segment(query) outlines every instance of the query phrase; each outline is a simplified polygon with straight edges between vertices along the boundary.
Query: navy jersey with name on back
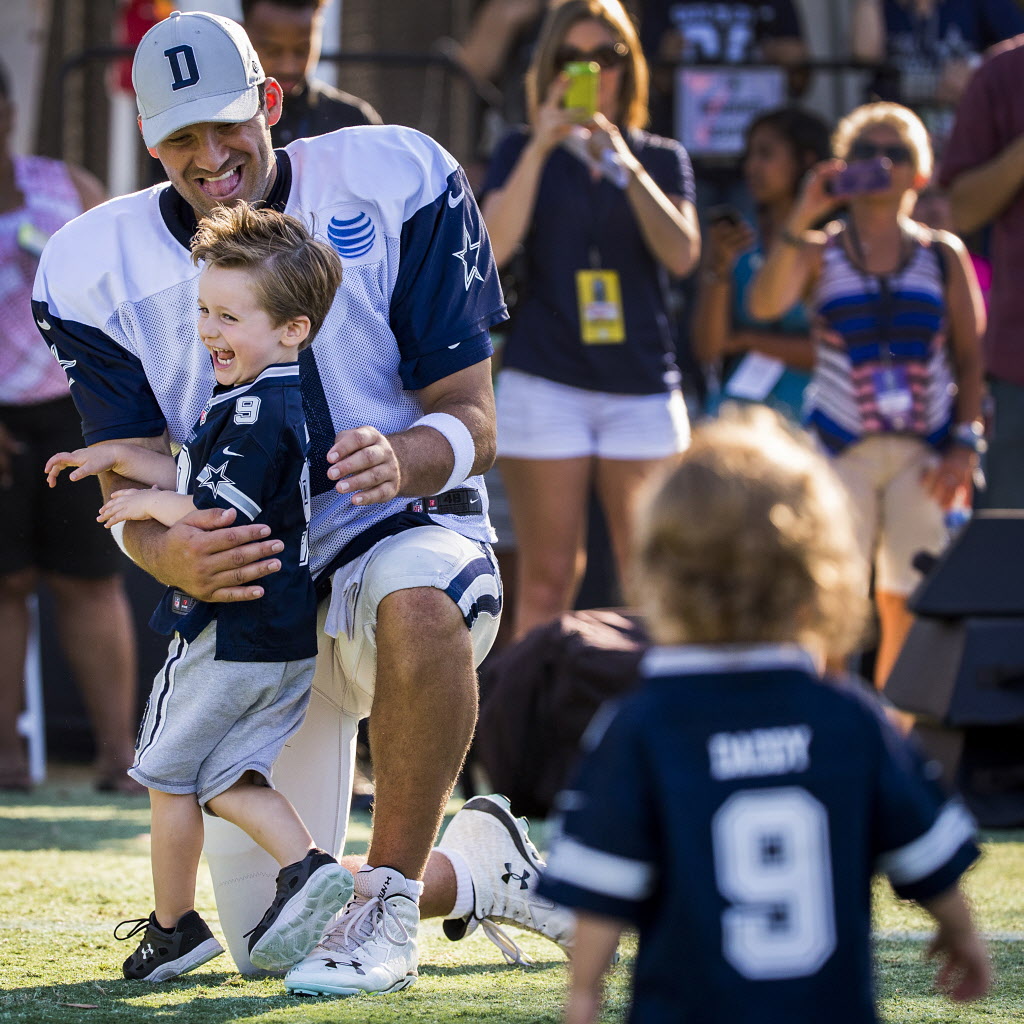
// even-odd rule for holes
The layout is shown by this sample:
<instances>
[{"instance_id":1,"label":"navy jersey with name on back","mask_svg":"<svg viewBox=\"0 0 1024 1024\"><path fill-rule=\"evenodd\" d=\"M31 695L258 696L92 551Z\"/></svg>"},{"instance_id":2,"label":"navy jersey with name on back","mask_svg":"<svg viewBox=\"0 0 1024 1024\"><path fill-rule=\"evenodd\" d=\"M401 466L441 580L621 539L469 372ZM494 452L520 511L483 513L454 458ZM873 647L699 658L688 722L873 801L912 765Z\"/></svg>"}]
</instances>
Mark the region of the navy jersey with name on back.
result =
<instances>
[{"instance_id":1,"label":"navy jersey with name on back","mask_svg":"<svg viewBox=\"0 0 1024 1024\"><path fill-rule=\"evenodd\" d=\"M299 660L316 656L316 598L308 564L309 474L306 457L309 444L300 394L298 362L270 365L253 382L229 387L218 386L177 457L177 492L191 495L197 508L236 508L236 522L269 524L273 536L284 543L280 570L260 580L265 595L257 601L236 603L204 603L169 587L150 623L161 633L178 632L191 643L213 618L217 618L216 660L278 662Z\"/></svg>"},{"instance_id":2,"label":"navy jersey with name on back","mask_svg":"<svg viewBox=\"0 0 1024 1024\"><path fill-rule=\"evenodd\" d=\"M492 351L488 330L507 317L486 231L462 169L441 146L412 129L389 125L347 128L318 138L297 140L275 154L277 175L266 203L297 218L341 255L344 279L314 346L300 353L302 392L311 443L310 461L312 504L310 564L315 577L355 536L405 508L408 497L362 508L335 491L327 475L326 454L339 431L369 424L387 435L406 429L423 414L415 392L489 358ZM43 254L33 293L33 308L42 335L66 370L87 443L110 439L159 436L166 428L172 440L184 441L212 392L215 381L209 355L198 339L196 323L198 269L190 261L189 242L196 228L194 213L171 186L164 185L112 200L85 213L53 236ZM435 521L479 542L493 540L482 477L465 481L483 495L479 514L436 516Z\"/></svg>"},{"instance_id":3,"label":"navy jersey with name on back","mask_svg":"<svg viewBox=\"0 0 1024 1024\"><path fill-rule=\"evenodd\" d=\"M859 692L817 680L809 656L794 646L753 648L654 648L644 660L642 688L599 714L588 733L589 750L573 787L560 797L564 818L541 888L544 895L578 910L632 922L640 931L631 1020L648 1024L871 1024L875 1021L870 950L870 881L875 870L885 871L900 897L926 900L948 889L976 857L971 816L937 789L925 765Z\"/></svg>"}]
</instances>

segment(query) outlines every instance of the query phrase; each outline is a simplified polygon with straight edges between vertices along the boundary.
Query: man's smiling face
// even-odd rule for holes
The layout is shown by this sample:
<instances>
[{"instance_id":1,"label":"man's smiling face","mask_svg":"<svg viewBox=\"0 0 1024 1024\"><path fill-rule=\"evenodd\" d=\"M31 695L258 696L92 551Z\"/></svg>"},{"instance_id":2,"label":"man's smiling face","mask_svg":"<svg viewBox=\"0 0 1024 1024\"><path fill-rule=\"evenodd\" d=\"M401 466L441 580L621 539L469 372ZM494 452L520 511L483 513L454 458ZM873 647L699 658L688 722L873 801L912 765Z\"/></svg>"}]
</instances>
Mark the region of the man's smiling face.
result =
<instances>
[{"instance_id":1,"label":"man's smiling face","mask_svg":"<svg viewBox=\"0 0 1024 1024\"><path fill-rule=\"evenodd\" d=\"M161 161L171 183L193 209L199 218L221 205L229 205L240 201L255 202L265 198L272 185L276 169L266 114L261 111L248 121L240 123L203 123L187 126L173 133L149 151Z\"/></svg>"}]
</instances>

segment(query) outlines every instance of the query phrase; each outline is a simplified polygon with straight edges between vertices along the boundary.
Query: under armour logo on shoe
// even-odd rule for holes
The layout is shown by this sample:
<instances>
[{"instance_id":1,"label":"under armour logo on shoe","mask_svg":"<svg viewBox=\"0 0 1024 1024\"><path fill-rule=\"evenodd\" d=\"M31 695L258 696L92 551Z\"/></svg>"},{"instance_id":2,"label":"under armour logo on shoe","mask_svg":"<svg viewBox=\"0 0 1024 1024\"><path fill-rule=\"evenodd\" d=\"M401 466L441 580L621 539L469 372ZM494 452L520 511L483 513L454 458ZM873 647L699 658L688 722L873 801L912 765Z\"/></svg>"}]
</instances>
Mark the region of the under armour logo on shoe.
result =
<instances>
[{"instance_id":1,"label":"under armour logo on shoe","mask_svg":"<svg viewBox=\"0 0 1024 1024\"><path fill-rule=\"evenodd\" d=\"M520 882L520 890L524 890L528 888L527 879L530 879L530 872L526 870L521 874L514 873L510 862L505 863L506 872L501 876L502 880L505 884L509 884L510 880L514 879Z\"/></svg>"},{"instance_id":2,"label":"under armour logo on shoe","mask_svg":"<svg viewBox=\"0 0 1024 1024\"><path fill-rule=\"evenodd\" d=\"M151 944L143 945L140 950L143 960L147 960L155 956L155 952Z\"/></svg>"},{"instance_id":3,"label":"under armour logo on shoe","mask_svg":"<svg viewBox=\"0 0 1024 1024\"><path fill-rule=\"evenodd\" d=\"M357 974L365 976L365 972L362 968L362 963L354 960L346 962L338 962L329 958L323 958L325 965L331 969L338 969L341 967L351 967Z\"/></svg>"}]
</instances>

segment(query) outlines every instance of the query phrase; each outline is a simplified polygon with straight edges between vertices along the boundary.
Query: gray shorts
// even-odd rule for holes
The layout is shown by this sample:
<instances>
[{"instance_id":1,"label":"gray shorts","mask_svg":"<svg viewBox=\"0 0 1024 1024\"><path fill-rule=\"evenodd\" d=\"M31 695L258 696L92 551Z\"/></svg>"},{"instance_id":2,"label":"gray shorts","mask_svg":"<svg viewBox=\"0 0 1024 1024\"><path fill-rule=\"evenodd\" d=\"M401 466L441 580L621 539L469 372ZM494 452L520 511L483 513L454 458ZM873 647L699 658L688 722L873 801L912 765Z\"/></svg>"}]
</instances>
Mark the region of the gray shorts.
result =
<instances>
[{"instance_id":1,"label":"gray shorts","mask_svg":"<svg viewBox=\"0 0 1024 1024\"><path fill-rule=\"evenodd\" d=\"M232 786L247 770L257 772L272 786L272 766L289 738L300 728L308 705L315 663L315 658L289 662L244 662L215 660L216 619L190 644L176 633L170 645L167 660L155 679L138 737L135 762L127 774L148 788L172 794L196 794L201 805Z\"/></svg>"}]
</instances>

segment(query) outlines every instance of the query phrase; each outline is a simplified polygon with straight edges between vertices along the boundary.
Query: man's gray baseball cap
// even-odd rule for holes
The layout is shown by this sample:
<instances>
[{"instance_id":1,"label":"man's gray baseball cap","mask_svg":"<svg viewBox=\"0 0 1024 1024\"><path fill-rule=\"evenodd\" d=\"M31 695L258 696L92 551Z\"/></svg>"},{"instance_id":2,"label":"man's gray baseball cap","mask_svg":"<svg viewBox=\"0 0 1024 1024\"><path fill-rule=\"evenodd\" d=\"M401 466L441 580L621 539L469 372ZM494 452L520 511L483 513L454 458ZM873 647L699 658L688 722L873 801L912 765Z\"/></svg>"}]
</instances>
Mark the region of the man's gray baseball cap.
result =
<instances>
[{"instance_id":1,"label":"man's gray baseball cap","mask_svg":"<svg viewBox=\"0 0 1024 1024\"><path fill-rule=\"evenodd\" d=\"M142 38L134 58L132 76L146 145L152 147L185 126L207 122L242 123L254 117L259 107L258 85L266 78L256 53L243 29L234 21L204 12L174 13L153 27Z\"/></svg>"}]
</instances>

